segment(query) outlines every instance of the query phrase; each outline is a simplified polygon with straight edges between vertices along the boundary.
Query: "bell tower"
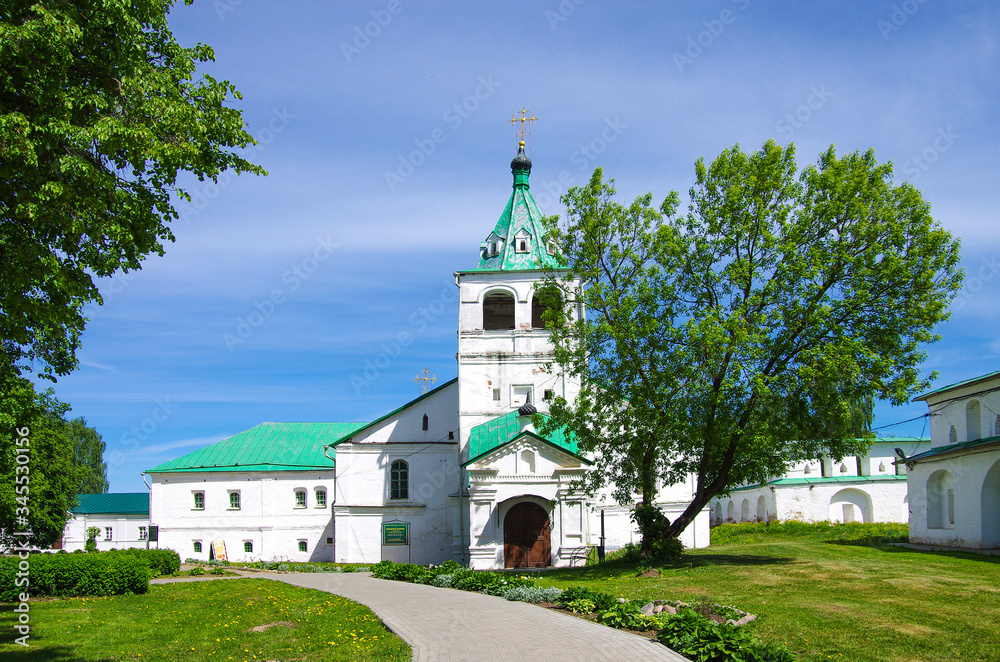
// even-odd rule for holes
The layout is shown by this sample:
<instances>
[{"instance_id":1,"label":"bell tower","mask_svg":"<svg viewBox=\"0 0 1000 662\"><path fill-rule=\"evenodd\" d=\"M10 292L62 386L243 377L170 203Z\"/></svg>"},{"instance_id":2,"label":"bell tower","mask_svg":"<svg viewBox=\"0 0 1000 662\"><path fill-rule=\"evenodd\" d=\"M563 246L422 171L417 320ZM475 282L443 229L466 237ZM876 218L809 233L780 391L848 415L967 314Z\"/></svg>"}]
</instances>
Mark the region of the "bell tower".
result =
<instances>
[{"instance_id":1,"label":"bell tower","mask_svg":"<svg viewBox=\"0 0 1000 662\"><path fill-rule=\"evenodd\" d=\"M521 131L517 152L510 165L513 178L513 191L498 221L479 246L479 261L475 267L455 273L460 292L457 359L459 388L460 461L467 461L470 428L517 410L529 402L541 412L547 412L546 396L562 396L572 400L575 395L564 376L547 372L545 365L553 357L553 347L541 318L542 304L536 298L537 289L545 278L545 270L560 269L555 247L546 241L541 213L530 192L529 181L532 163L525 151L525 130L536 118L523 109L510 120Z\"/></svg>"}]
</instances>

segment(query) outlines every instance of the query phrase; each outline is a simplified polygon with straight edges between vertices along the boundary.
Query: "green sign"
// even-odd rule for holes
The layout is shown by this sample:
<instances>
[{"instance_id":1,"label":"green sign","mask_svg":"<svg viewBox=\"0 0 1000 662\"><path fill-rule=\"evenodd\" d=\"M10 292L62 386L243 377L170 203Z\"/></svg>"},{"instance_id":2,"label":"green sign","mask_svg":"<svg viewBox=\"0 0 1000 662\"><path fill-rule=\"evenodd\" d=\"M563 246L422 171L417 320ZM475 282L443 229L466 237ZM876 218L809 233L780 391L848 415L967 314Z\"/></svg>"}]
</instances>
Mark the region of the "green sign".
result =
<instances>
[{"instance_id":1,"label":"green sign","mask_svg":"<svg viewBox=\"0 0 1000 662\"><path fill-rule=\"evenodd\" d=\"M382 546L401 545L409 545L409 524L405 522L390 522L382 524Z\"/></svg>"}]
</instances>

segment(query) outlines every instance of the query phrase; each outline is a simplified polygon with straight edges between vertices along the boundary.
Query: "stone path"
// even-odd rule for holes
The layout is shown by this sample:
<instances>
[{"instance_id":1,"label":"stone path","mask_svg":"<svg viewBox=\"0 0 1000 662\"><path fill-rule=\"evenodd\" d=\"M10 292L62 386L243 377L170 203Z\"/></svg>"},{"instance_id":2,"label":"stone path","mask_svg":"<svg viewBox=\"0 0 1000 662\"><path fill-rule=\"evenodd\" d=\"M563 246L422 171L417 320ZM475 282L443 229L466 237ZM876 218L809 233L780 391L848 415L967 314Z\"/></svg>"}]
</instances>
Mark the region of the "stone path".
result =
<instances>
[{"instance_id":1,"label":"stone path","mask_svg":"<svg viewBox=\"0 0 1000 662\"><path fill-rule=\"evenodd\" d=\"M665 647L642 637L529 604L471 592L371 578L368 573L246 573L247 576L257 576L336 594L368 606L394 632L413 647L413 660L420 662L624 662L688 662L685 658Z\"/></svg>"}]
</instances>

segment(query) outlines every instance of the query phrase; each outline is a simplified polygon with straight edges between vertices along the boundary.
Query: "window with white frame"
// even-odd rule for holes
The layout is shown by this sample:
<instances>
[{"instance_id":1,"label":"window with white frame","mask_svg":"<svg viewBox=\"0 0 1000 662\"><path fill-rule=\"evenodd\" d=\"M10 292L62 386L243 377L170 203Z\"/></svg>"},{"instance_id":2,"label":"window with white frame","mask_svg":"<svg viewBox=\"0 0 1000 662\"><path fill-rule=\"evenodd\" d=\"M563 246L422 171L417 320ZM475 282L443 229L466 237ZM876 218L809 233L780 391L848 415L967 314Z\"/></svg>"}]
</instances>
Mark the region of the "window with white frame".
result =
<instances>
[{"instance_id":1,"label":"window with white frame","mask_svg":"<svg viewBox=\"0 0 1000 662\"><path fill-rule=\"evenodd\" d=\"M326 501L327 494L325 489L317 489L315 492L315 507L320 508L325 508L327 504Z\"/></svg>"},{"instance_id":2,"label":"window with white frame","mask_svg":"<svg viewBox=\"0 0 1000 662\"><path fill-rule=\"evenodd\" d=\"M240 505L240 491L229 491L229 501L230 503L229 508L232 510L239 510L241 506Z\"/></svg>"}]
</instances>

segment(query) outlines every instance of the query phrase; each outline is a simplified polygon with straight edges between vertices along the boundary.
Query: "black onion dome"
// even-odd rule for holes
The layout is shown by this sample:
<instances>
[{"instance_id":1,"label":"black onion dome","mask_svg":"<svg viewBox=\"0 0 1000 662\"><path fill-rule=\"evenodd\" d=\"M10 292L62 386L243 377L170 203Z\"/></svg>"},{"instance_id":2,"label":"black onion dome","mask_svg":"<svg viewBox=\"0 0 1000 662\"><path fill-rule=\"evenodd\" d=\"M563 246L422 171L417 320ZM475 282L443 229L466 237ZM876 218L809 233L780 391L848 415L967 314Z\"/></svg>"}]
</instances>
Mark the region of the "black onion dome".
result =
<instances>
[{"instance_id":1,"label":"black onion dome","mask_svg":"<svg viewBox=\"0 0 1000 662\"><path fill-rule=\"evenodd\" d=\"M518 416L521 417L527 416L531 416L537 413L536 407L530 403L526 403L518 409Z\"/></svg>"},{"instance_id":2,"label":"black onion dome","mask_svg":"<svg viewBox=\"0 0 1000 662\"><path fill-rule=\"evenodd\" d=\"M524 151L524 144L523 140L519 145L518 153L511 162L511 171L524 170L530 171L532 166L531 160L526 155Z\"/></svg>"}]
</instances>

